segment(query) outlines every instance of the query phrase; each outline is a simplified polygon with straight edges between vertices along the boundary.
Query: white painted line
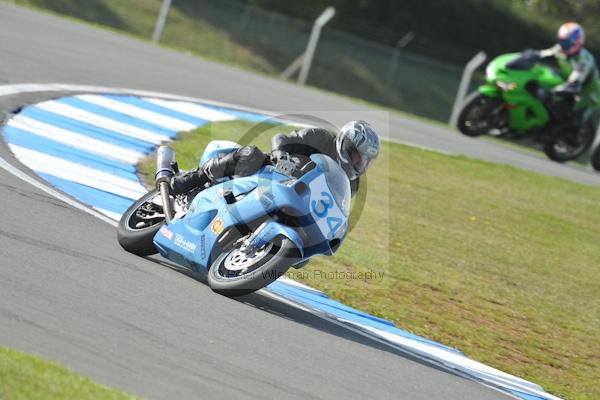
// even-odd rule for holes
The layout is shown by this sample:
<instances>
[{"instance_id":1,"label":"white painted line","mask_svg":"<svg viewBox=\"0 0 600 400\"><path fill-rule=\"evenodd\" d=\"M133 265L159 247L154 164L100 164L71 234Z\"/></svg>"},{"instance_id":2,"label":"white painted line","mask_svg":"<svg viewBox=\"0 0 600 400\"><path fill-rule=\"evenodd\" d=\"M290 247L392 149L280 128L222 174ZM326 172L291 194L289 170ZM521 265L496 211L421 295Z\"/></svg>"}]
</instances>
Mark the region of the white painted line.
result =
<instances>
[{"instance_id":1,"label":"white painted line","mask_svg":"<svg viewBox=\"0 0 600 400\"><path fill-rule=\"evenodd\" d=\"M116 222L80 203L45 185L16 168L0 157L0 167L2 168L16 177L26 182L48 194L79 210L83 211L113 226L117 226Z\"/></svg>"},{"instance_id":2,"label":"white painted line","mask_svg":"<svg viewBox=\"0 0 600 400\"><path fill-rule=\"evenodd\" d=\"M54 101L46 101L35 105L35 107L66 117L86 123L131 137L146 141L152 144L158 144L170 140L169 136L162 135L140 128L136 127L108 118L96 114Z\"/></svg>"},{"instance_id":3,"label":"white painted line","mask_svg":"<svg viewBox=\"0 0 600 400\"><path fill-rule=\"evenodd\" d=\"M101 92L115 90L109 88L96 86L63 84L59 83L51 83L47 84L43 83L39 84L34 83L32 84L17 84L0 86L0 96L7 96L15 94L37 92L49 92L72 91L80 91Z\"/></svg>"},{"instance_id":4,"label":"white painted line","mask_svg":"<svg viewBox=\"0 0 600 400\"><path fill-rule=\"evenodd\" d=\"M131 164L134 164L145 155L143 153L132 150L70 131L18 114L7 123L7 126L11 126L54 141L85 151L111 159Z\"/></svg>"},{"instance_id":5,"label":"white painted line","mask_svg":"<svg viewBox=\"0 0 600 400\"><path fill-rule=\"evenodd\" d=\"M111 211L96 207L93 207L93 209L105 215L111 219L111 220L118 221L121 219L122 214L116 213Z\"/></svg>"},{"instance_id":6,"label":"white painted line","mask_svg":"<svg viewBox=\"0 0 600 400\"><path fill-rule=\"evenodd\" d=\"M503 372L476 361L452 352L407 338L369 326L351 321L339 320L345 323L360 327L360 329L370 332L391 342L424 355L441 361L450 367L459 369L473 376L498 385L531 393L545 398L551 400L560 400L559 398L545 392L541 386Z\"/></svg>"},{"instance_id":7,"label":"white painted line","mask_svg":"<svg viewBox=\"0 0 600 400\"><path fill-rule=\"evenodd\" d=\"M16 158L29 168L37 172L52 175L58 178L71 181L107 192L116 194L133 200L137 199L148 191L139 182L123 178L101 171L32 150L9 144L9 146Z\"/></svg>"},{"instance_id":8,"label":"white painted line","mask_svg":"<svg viewBox=\"0 0 600 400\"><path fill-rule=\"evenodd\" d=\"M417 149L422 150L430 151L436 153L450 156L454 156L458 155L457 153L453 153L448 151L442 150L427 146L417 144L409 141L399 140L388 138L386 140L403 145Z\"/></svg>"},{"instance_id":9,"label":"white painted line","mask_svg":"<svg viewBox=\"0 0 600 400\"><path fill-rule=\"evenodd\" d=\"M124 114L131 116L174 131L188 131L196 128L197 126L191 123L167 116L151 111L123 102L102 96L94 95L79 95L74 97L78 98L87 102Z\"/></svg>"},{"instance_id":10,"label":"white painted line","mask_svg":"<svg viewBox=\"0 0 600 400\"><path fill-rule=\"evenodd\" d=\"M311 314L315 314L314 310L299 303L292 300L286 298L270 291L269 287L263 288L256 292L266 297L272 298L285 304Z\"/></svg>"},{"instance_id":11,"label":"white painted line","mask_svg":"<svg viewBox=\"0 0 600 400\"><path fill-rule=\"evenodd\" d=\"M465 356L437 347L408 338L397 335L377 328L351 321L340 319L342 322L354 325L392 342L417 351L428 356L432 356L448 363L454 367L458 367L472 371L477 371L485 373L495 378L508 379L520 385L528 386L529 388L537 390L542 388L538 385L534 384L508 374L476 361L470 359Z\"/></svg>"},{"instance_id":12,"label":"white painted line","mask_svg":"<svg viewBox=\"0 0 600 400\"><path fill-rule=\"evenodd\" d=\"M504 390L501 386L497 386L492 382L462 371L455 369L435 358L429 357L422 353L416 352L408 348L387 340L386 339L371 332L360 329L353 324L349 324L343 320L335 316L318 309L307 307L295 300L291 300L273 292L267 287L259 291L261 294L308 312L322 319L374 341L390 347L424 362L431 365L435 365L446 371L448 371L467 379L477 382L491 389L499 392L506 396L516 399L523 399ZM560 399L548 398L548 400L562 400ZM549 394L543 392L544 397Z\"/></svg>"},{"instance_id":13,"label":"white painted line","mask_svg":"<svg viewBox=\"0 0 600 400\"><path fill-rule=\"evenodd\" d=\"M318 293L323 293L323 292L306 285L299 282L286 277L285 274L276 280L278 281L288 285L297 287L302 289L307 290Z\"/></svg>"},{"instance_id":14,"label":"white painted line","mask_svg":"<svg viewBox=\"0 0 600 400\"><path fill-rule=\"evenodd\" d=\"M212 122L217 121L223 121L236 119L235 116L200 105L188 102L169 100L165 100L154 98L142 98L146 101L162 107L195 117L207 120Z\"/></svg>"}]
</instances>

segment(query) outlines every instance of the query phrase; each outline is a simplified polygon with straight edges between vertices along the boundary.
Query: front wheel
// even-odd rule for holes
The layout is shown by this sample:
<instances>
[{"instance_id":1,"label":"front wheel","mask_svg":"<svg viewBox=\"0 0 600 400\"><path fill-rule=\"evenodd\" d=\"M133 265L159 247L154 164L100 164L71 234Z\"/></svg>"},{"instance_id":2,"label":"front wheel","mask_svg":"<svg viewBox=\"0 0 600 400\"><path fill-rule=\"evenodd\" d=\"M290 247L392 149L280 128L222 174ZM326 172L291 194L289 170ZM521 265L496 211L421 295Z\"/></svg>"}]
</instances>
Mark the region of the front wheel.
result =
<instances>
[{"instance_id":1,"label":"front wheel","mask_svg":"<svg viewBox=\"0 0 600 400\"><path fill-rule=\"evenodd\" d=\"M472 94L467 98L463 107L459 115L457 129L466 136L475 137L489 133L493 129L500 129L505 128L507 121L507 115L503 99L486 96L477 92Z\"/></svg>"},{"instance_id":2,"label":"front wheel","mask_svg":"<svg viewBox=\"0 0 600 400\"><path fill-rule=\"evenodd\" d=\"M554 139L547 142L544 146L544 152L547 156L550 159L557 162L564 162L575 159L582 155L587 150L594 140L595 132L594 122L590 119L584 123L582 127L574 134L563 135L559 136Z\"/></svg>"},{"instance_id":3,"label":"front wheel","mask_svg":"<svg viewBox=\"0 0 600 400\"><path fill-rule=\"evenodd\" d=\"M212 290L220 294L230 297L235 297L251 293L268 285L283 275L290 267L298 262L297 249L290 240L282 236L278 236L268 244L249 255L237 246L221 254L212 264L208 273L208 283Z\"/></svg>"},{"instance_id":4,"label":"front wheel","mask_svg":"<svg viewBox=\"0 0 600 400\"><path fill-rule=\"evenodd\" d=\"M158 252L153 242L153 238L165 221L165 217L163 211L160 200L160 190L154 189L143 196L128 208L122 216L117 228L117 236L119 244L127 251L140 256L147 256L155 254Z\"/></svg>"}]
</instances>

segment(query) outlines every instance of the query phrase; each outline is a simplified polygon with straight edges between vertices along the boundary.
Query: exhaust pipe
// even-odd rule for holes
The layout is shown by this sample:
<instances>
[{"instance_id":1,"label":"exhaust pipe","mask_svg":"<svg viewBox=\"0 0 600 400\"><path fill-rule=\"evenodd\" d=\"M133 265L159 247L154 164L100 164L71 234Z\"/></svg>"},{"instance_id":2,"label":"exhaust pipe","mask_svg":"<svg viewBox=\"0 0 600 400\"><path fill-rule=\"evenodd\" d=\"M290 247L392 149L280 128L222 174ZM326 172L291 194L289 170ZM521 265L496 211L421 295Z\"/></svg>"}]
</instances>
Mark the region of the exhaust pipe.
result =
<instances>
[{"instance_id":1,"label":"exhaust pipe","mask_svg":"<svg viewBox=\"0 0 600 400\"><path fill-rule=\"evenodd\" d=\"M162 201L165 219L168 224L173 218L173 213L171 205L169 189L170 191L170 181L174 174L173 166L176 165L174 151L168 146L164 145L157 148L156 170L155 179L156 185L160 192Z\"/></svg>"}]
</instances>

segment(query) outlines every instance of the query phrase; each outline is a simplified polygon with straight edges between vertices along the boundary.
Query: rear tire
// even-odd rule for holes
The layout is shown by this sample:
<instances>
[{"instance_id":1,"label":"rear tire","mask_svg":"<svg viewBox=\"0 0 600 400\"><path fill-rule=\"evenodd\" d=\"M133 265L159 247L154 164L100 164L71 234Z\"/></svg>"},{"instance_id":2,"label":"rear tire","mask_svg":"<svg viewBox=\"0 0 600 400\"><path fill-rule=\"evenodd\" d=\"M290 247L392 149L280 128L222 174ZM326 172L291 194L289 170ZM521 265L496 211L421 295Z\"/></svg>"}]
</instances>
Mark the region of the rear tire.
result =
<instances>
[{"instance_id":1,"label":"rear tire","mask_svg":"<svg viewBox=\"0 0 600 400\"><path fill-rule=\"evenodd\" d=\"M598 145L597 145L595 149L593 149L590 162L592 166L596 171L600 171L600 144Z\"/></svg>"},{"instance_id":2,"label":"rear tire","mask_svg":"<svg viewBox=\"0 0 600 400\"><path fill-rule=\"evenodd\" d=\"M595 127L593 121L590 119L584 123L583 127L575 135L563 136L545 143L543 149L548 158L556 162L564 162L576 159L586 152L594 140L595 134Z\"/></svg>"},{"instance_id":3,"label":"rear tire","mask_svg":"<svg viewBox=\"0 0 600 400\"><path fill-rule=\"evenodd\" d=\"M165 223L164 218L158 218L145 222L136 215L137 211L147 203L151 203L153 198L160 195L159 190L154 189L143 196L130 206L122 216L117 228L117 235L118 241L122 248L131 253L141 256L148 256L158 253L153 241L154 236ZM152 206L160 208L153 203ZM156 210L162 212L161 208Z\"/></svg>"},{"instance_id":4,"label":"rear tire","mask_svg":"<svg viewBox=\"0 0 600 400\"><path fill-rule=\"evenodd\" d=\"M488 134L491 129L504 127L500 124L506 124L507 118L505 110L500 108L504 105L503 99L486 96L478 92L474 92L466 100L464 105L459 115L457 127L462 134L471 137L475 137Z\"/></svg>"},{"instance_id":5,"label":"rear tire","mask_svg":"<svg viewBox=\"0 0 600 400\"><path fill-rule=\"evenodd\" d=\"M282 236L278 236L249 259L238 247L234 247L222 253L212 264L208 272L208 283L212 290L227 297L234 297L249 294L268 285L280 277L294 264L298 262L297 249L289 239Z\"/></svg>"}]
</instances>

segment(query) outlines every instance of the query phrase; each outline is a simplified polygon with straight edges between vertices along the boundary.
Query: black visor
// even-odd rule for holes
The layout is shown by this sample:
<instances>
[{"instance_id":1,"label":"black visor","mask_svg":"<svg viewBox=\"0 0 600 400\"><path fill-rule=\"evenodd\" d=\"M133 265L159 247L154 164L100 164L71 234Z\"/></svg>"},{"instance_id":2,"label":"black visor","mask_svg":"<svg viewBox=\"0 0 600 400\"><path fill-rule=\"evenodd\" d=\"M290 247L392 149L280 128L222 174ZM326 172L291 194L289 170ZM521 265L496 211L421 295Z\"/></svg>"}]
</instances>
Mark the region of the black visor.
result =
<instances>
[{"instance_id":1,"label":"black visor","mask_svg":"<svg viewBox=\"0 0 600 400\"><path fill-rule=\"evenodd\" d=\"M369 160L360 153L354 144L350 139L347 138L343 140L341 148L343 154L346 161L352 169L357 175L361 175L365 172L368 165Z\"/></svg>"}]
</instances>

